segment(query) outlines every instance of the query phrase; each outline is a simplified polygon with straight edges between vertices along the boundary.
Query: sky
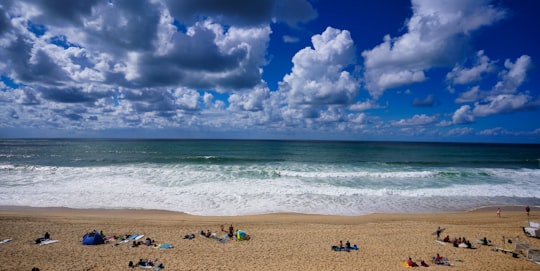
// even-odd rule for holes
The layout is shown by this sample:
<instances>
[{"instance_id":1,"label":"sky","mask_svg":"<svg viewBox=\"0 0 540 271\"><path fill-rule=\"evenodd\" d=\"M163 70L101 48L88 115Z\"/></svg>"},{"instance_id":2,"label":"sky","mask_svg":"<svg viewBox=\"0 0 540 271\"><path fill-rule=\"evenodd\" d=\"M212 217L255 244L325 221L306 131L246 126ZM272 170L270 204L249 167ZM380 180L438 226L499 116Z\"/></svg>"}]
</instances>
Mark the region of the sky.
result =
<instances>
[{"instance_id":1,"label":"sky","mask_svg":"<svg viewBox=\"0 0 540 271\"><path fill-rule=\"evenodd\" d=\"M0 138L164 138L406 141L540 143L540 35L539 2L535 0L510 1L464 0L367 0L363 1L329 0L147 0L94 0L82 1L60 0L0 0Z\"/></svg>"}]
</instances>

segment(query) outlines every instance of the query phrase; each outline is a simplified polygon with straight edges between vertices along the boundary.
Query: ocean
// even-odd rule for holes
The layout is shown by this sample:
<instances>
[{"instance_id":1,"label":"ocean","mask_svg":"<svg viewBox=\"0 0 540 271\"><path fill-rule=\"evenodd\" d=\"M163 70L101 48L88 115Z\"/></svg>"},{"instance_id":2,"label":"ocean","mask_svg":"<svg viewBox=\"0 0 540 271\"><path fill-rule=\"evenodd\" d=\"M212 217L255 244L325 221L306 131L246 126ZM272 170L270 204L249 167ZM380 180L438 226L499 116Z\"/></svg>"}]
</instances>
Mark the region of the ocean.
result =
<instances>
[{"instance_id":1,"label":"ocean","mask_svg":"<svg viewBox=\"0 0 540 271\"><path fill-rule=\"evenodd\" d=\"M0 206L155 209L174 211L206 216L220 215L225 216L286 212L291 213L342 215L360 215L374 213L448 212L468 210L485 206L525 205L540 206L540 145L371 142L206 140L181 140L3 139L0 143Z\"/></svg>"}]
</instances>

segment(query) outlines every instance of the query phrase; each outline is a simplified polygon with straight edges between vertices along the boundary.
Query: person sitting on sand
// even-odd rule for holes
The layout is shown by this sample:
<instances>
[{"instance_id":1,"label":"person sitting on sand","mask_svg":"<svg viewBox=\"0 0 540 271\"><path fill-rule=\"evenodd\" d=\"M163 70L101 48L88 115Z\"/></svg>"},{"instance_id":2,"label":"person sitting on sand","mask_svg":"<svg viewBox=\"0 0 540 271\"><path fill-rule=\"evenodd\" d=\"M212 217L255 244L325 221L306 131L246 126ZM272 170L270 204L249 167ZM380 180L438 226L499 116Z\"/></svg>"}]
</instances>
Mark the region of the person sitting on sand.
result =
<instances>
[{"instance_id":1,"label":"person sitting on sand","mask_svg":"<svg viewBox=\"0 0 540 271\"><path fill-rule=\"evenodd\" d=\"M342 249L344 248L342 240L340 240L339 243L339 248Z\"/></svg>"},{"instance_id":2,"label":"person sitting on sand","mask_svg":"<svg viewBox=\"0 0 540 271\"><path fill-rule=\"evenodd\" d=\"M205 237L210 238L211 237L211 233L209 229L207 229L207 231L205 235Z\"/></svg>"},{"instance_id":3,"label":"person sitting on sand","mask_svg":"<svg viewBox=\"0 0 540 271\"><path fill-rule=\"evenodd\" d=\"M439 265L448 265L447 258L442 257L438 252L437 254L433 259L434 264Z\"/></svg>"},{"instance_id":4,"label":"person sitting on sand","mask_svg":"<svg viewBox=\"0 0 540 271\"><path fill-rule=\"evenodd\" d=\"M409 257L407 261L407 265L410 267L417 267L418 265L418 264L412 261L411 257Z\"/></svg>"},{"instance_id":5,"label":"person sitting on sand","mask_svg":"<svg viewBox=\"0 0 540 271\"><path fill-rule=\"evenodd\" d=\"M450 242L450 238L448 234L443 240L445 242Z\"/></svg>"},{"instance_id":6,"label":"person sitting on sand","mask_svg":"<svg viewBox=\"0 0 540 271\"><path fill-rule=\"evenodd\" d=\"M430 266L426 263L425 262L423 259L420 264L422 267L428 267Z\"/></svg>"},{"instance_id":7,"label":"person sitting on sand","mask_svg":"<svg viewBox=\"0 0 540 271\"><path fill-rule=\"evenodd\" d=\"M229 231L228 235L230 239L231 238L234 236L234 228L232 224L229 226Z\"/></svg>"},{"instance_id":8,"label":"person sitting on sand","mask_svg":"<svg viewBox=\"0 0 540 271\"><path fill-rule=\"evenodd\" d=\"M351 245L348 239L346 242L345 248L346 246L346 249L352 249Z\"/></svg>"},{"instance_id":9,"label":"person sitting on sand","mask_svg":"<svg viewBox=\"0 0 540 271\"><path fill-rule=\"evenodd\" d=\"M44 235L44 239L50 239L50 235L47 231Z\"/></svg>"}]
</instances>

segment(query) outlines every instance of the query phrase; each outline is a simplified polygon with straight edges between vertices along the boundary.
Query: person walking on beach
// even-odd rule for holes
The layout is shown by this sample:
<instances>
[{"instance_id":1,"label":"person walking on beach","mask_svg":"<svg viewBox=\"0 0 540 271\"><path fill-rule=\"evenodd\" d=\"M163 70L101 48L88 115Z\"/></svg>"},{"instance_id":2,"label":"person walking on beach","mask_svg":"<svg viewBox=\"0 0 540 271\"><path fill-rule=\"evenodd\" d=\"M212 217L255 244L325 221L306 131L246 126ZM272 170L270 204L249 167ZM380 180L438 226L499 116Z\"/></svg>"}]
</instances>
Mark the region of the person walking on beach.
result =
<instances>
[{"instance_id":1,"label":"person walking on beach","mask_svg":"<svg viewBox=\"0 0 540 271\"><path fill-rule=\"evenodd\" d=\"M527 205L525 209L528 217L530 217L530 207Z\"/></svg>"},{"instance_id":2,"label":"person walking on beach","mask_svg":"<svg viewBox=\"0 0 540 271\"><path fill-rule=\"evenodd\" d=\"M502 216L500 215L501 211L500 208L497 208L497 212L496 212L498 217L500 218Z\"/></svg>"},{"instance_id":3,"label":"person walking on beach","mask_svg":"<svg viewBox=\"0 0 540 271\"><path fill-rule=\"evenodd\" d=\"M437 239L438 241L440 237L440 235L442 231L440 227L441 226L439 226L436 231Z\"/></svg>"}]
</instances>

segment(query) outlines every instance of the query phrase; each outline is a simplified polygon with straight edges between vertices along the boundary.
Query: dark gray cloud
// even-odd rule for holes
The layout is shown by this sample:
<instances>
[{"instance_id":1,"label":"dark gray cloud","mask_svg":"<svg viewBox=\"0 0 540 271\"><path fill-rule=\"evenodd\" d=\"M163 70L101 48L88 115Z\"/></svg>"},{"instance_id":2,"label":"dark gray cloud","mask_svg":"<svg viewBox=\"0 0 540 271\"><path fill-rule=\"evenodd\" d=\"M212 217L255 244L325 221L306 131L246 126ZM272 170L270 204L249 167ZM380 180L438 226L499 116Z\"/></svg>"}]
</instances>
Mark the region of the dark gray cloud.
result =
<instances>
[{"instance_id":1,"label":"dark gray cloud","mask_svg":"<svg viewBox=\"0 0 540 271\"><path fill-rule=\"evenodd\" d=\"M101 5L95 8L95 12L91 16L87 17L87 25L84 29L87 35L85 43L88 47L104 51L110 51L116 49L114 53L119 54L135 50L143 50L141 51L153 50L162 11L160 6L149 1L114 1L112 5Z\"/></svg>"},{"instance_id":2,"label":"dark gray cloud","mask_svg":"<svg viewBox=\"0 0 540 271\"><path fill-rule=\"evenodd\" d=\"M49 55L39 48L34 48L34 44L31 43L31 40L23 36L19 36L16 41L15 41L3 49L0 49L0 56L11 66L9 66L12 71L11 74L15 80L25 83L36 83L42 85L55 85L70 78L69 75L59 66L53 61Z\"/></svg>"},{"instance_id":3,"label":"dark gray cloud","mask_svg":"<svg viewBox=\"0 0 540 271\"><path fill-rule=\"evenodd\" d=\"M167 4L173 16L180 19L183 22L189 23L205 17L213 17L226 24L245 25L256 25L268 23L274 18L279 21L283 21L291 25L295 25L301 22L306 22L315 18L318 15L311 5L307 0L236 0L232 1L212 0L186 0L182 1L170 0L166 0Z\"/></svg>"},{"instance_id":4,"label":"dark gray cloud","mask_svg":"<svg viewBox=\"0 0 540 271\"><path fill-rule=\"evenodd\" d=\"M25 1L37 5L43 14L38 17L38 21L46 22L48 24L64 24L66 21L75 24L81 24L83 18L90 15L94 6L99 3L104 3L106 0L86 0L82 1L62 0L49 0L45 1Z\"/></svg>"},{"instance_id":5,"label":"dark gray cloud","mask_svg":"<svg viewBox=\"0 0 540 271\"><path fill-rule=\"evenodd\" d=\"M0 6L0 36L7 32L12 28L11 23L8 16L7 12L4 7Z\"/></svg>"},{"instance_id":6,"label":"dark gray cloud","mask_svg":"<svg viewBox=\"0 0 540 271\"><path fill-rule=\"evenodd\" d=\"M110 97L114 94L112 91L96 92L91 92L85 91L80 88L41 88L40 91L43 99L59 103L64 103L71 104L82 103L91 105L98 100L103 98Z\"/></svg>"},{"instance_id":7,"label":"dark gray cloud","mask_svg":"<svg viewBox=\"0 0 540 271\"><path fill-rule=\"evenodd\" d=\"M290 25L296 25L299 23L305 23L313 19L317 16L317 12L313 8L309 2L304 0L282 0L280 1L276 1L276 7L274 10L276 18L280 21L284 21Z\"/></svg>"},{"instance_id":8,"label":"dark gray cloud","mask_svg":"<svg viewBox=\"0 0 540 271\"><path fill-rule=\"evenodd\" d=\"M275 0L260 0L256 1L248 0L236 0L232 1L212 0L188 0L184 1L166 0L167 4L173 16L180 19L183 22L193 22L202 17L212 16L223 22L230 24L243 24L248 25L259 24L267 22L271 19L272 12Z\"/></svg>"}]
</instances>

